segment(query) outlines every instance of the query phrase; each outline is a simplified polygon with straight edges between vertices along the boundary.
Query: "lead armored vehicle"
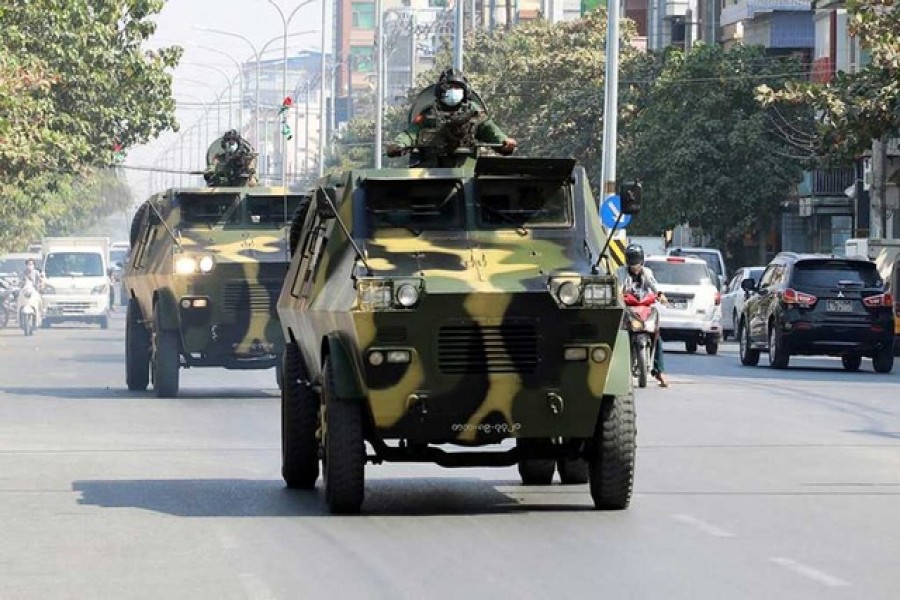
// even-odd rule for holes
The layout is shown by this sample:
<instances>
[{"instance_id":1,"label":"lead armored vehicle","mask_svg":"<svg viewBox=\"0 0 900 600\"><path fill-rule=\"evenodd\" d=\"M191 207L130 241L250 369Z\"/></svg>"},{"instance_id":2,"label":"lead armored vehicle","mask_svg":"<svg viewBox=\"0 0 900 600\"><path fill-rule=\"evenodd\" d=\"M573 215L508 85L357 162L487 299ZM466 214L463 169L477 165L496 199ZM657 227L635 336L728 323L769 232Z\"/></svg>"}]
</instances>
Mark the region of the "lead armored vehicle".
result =
<instances>
[{"instance_id":1,"label":"lead armored vehicle","mask_svg":"<svg viewBox=\"0 0 900 600\"><path fill-rule=\"evenodd\" d=\"M126 334L126 376L129 390L145 390L151 379L157 396L170 398L178 393L180 368L219 367L230 369L276 369L279 385L284 343L274 306L288 267L286 222L308 195L287 192L281 188L253 187L252 156L247 156L249 145L228 148L228 134L213 144L208 155L211 168L204 174L211 187L169 189L150 198L139 207L133 219L130 235L132 253L122 281L128 300Z\"/></svg>"},{"instance_id":2,"label":"lead armored vehicle","mask_svg":"<svg viewBox=\"0 0 900 600\"><path fill-rule=\"evenodd\" d=\"M333 513L359 512L363 503L365 464L386 461L433 462L446 467L517 465L524 484L549 485L557 470L563 483L589 483L596 508L626 509L631 497L635 447L635 417L627 333L621 328L623 305L614 276L604 256L607 242L584 171L573 160L481 157L447 168L409 168L353 171L320 183L307 210L298 214L292 225L292 260L277 306L285 341L282 416L283 477L289 488L314 488L321 456L326 502Z\"/></svg>"}]
</instances>

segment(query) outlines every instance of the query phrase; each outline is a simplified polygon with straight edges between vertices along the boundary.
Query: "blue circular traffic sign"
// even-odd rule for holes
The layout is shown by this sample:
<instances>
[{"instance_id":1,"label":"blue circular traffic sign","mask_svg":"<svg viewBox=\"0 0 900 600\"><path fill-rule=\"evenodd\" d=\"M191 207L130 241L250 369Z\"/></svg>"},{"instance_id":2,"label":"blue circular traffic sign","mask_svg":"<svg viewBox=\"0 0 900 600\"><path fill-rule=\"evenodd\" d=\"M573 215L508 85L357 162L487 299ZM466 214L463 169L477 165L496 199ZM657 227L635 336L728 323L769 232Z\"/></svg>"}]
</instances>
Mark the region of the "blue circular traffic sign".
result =
<instances>
[{"instance_id":1,"label":"blue circular traffic sign","mask_svg":"<svg viewBox=\"0 0 900 600\"><path fill-rule=\"evenodd\" d=\"M617 219L619 220L618 224L618 228L624 228L628 226L632 219L632 215L621 215L621 200L619 195L610 195L601 203L600 210L600 218L603 226L609 229L613 228L616 224Z\"/></svg>"}]
</instances>

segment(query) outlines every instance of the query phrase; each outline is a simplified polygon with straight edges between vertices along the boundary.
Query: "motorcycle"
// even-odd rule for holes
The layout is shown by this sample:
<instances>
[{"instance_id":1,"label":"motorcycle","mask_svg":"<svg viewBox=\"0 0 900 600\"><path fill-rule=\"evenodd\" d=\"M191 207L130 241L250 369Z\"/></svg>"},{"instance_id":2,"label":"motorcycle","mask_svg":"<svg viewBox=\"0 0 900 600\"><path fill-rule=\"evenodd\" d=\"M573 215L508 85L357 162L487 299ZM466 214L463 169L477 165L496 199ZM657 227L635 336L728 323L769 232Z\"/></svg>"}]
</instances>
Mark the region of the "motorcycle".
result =
<instances>
[{"instance_id":1,"label":"motorcycle","mask_svg":"<svg viewBox=\"0 0 900 600\"><path fill-rule=\"evenodd\" d=\"M0 328L5 328L9 322L10 316L15 310L15 293L11 286L0 280Z\"/></svg>"},{"instance_id":2,"label":"motorcycle","mask_svg":"<svg viewBox=\"0 0 900 600\"><path fill-rule=\"evenodd\" d=\"M657 300L656 294L650 292L640 297L632 293L623 294L626 307L625 320L630 339L632 374L638 381L638 387L645 388L653 364L659 332L659 314L655 304Z\"/></svg>"},{"instance_id":3,"label":"motorcycle","mask_svg":"<svg viewBox=\"0 0 900 600\"><path fill-rule=\"evenodd\" d=\"M17 312L19 324L26 336L31 336L36 328L40 326L41 320L41 296L37 289L30 280L27 280L17 294Z\"/></svg>"}]
</instances>

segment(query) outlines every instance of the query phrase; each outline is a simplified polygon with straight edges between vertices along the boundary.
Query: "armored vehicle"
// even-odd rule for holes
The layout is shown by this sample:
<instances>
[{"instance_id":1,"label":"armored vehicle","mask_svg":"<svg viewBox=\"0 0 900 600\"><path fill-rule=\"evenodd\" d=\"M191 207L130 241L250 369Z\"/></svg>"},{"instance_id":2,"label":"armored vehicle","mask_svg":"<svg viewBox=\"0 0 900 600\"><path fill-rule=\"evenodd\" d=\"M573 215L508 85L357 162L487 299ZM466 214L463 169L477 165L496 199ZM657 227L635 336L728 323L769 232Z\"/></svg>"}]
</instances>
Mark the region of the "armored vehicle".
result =
<instances>
[{"instance_id":1,"label":"armored vehicle","mask_svg":"<svg viewBox=\"0 0 900 600\"><path fill-rule=\"evenodd\" d=\"M221 187L171 189L153 196L139 207L132 221L130 236L132 251L122 282L128 298L126 334L126 373L129 390L146 390L151 377L157 397L172 397L178 393L180 368L221 367L232 369L276 369L279 384L284 343L274 307L288 267L287 223L298 205L309 196L279 189L241 185L249 179L238 174L235 181L213 177L213 183L232 183Z\"/></svg>"},{"instance_id":2,"label":"armored vehicle","mask_svg":"<svg viewBox=\"0 0 900 600\"><path fill-rule=\"evenodd\" d=\"M289 488L314 488L322 458L326 502L333 513L355 513L363 504L365 463L386 461L433 462L446 467L517 465L524 484L549 485L557 469L562 483L589 483L596 508L626 509L631 495L635 447L635 418L627 332L621 329L623 306L618 287L604 256L607 244L584 170L569 159L480 157L455 167L358 170L320 183L306 211L298 213L292 224L292 261L278 301L278 313L285 340L282 421L283 478Z\"/></svg>"}]
</instances>

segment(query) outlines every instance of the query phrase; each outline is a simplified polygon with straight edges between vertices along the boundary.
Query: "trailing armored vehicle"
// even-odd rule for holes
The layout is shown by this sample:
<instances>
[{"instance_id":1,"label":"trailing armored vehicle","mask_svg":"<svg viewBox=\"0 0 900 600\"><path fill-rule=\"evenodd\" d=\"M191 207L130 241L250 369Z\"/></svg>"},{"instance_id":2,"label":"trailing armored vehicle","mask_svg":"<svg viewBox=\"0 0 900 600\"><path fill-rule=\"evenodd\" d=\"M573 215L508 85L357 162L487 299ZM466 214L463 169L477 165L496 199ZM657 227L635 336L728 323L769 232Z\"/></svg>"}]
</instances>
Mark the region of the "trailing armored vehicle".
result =
<instances>
[{"instance_id":1,"label":"trailing armored vehicle","mask_svg":"<svg viewBox=\"0 0 900 600\"><path fill-rule=\"evenodd\" d=\"M292 260L277 306L285 341L282 417L283 478L289 488L314 488L322 459L326 502L333 513L353 513L362 509L366 461L433 462L446 467L517 465L524 484L547 485L558 470L562 483L589 483L595 507L605 509L626 509L631 497L635 447L635 421L628 335L621 327L624 305L605 253L607 242L583 168L566 159L480 157L461 161L458 167L357 170L320 183L306 211L300 211L292 223Z\"/></svg>"},{"instance_id":2,"label":"trailing armored vehicle","mask_svg":"<svg viewBox=\"0 0 900 600\"><path fill-rule=\"evenodd\" d=\"M157 396L170 398L178 393L180 368L221 367L229 369L276 369L279 385L284 343L274 307L288 267L287 228L289 217L308 196L279 188L252 187L252 161L245 156L217 162L217 149L226 147L227 135L212 145L206 180L217 187L171 189L150 198L139 207L132 222L130 237L132 252L122 282L128 297L126 333L126 376L129 390L145 390L151 379Z\"/></svg>"}]
</instances>

